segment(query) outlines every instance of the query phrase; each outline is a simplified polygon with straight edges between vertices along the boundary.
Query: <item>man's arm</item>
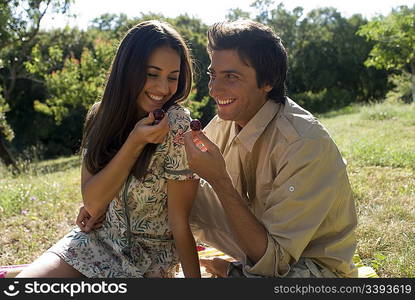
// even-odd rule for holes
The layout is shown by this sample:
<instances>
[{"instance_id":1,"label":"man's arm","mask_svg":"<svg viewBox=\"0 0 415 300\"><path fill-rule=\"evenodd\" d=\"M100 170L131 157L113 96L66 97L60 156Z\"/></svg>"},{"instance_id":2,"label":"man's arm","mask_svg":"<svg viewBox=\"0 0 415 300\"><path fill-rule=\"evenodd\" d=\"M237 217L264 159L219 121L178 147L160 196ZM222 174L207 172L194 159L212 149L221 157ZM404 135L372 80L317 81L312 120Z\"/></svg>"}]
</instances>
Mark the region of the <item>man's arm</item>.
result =
<instances>
[{"instance_id":1,"label":"man's arm","mask_svg":"<svg viewBox=\"0 0 415 300\"><path fill-rule=\"evenodd\" d=\"M264 254L267 247L267 237L266 230L249 209L234 187L231 179L228 174L227 180L213 180L209 182L212 186L222 204L229 223L230 227L235 235L237 242L243 251L254 265Z\"/></svg>"},{"instance_id":2,"label":"man's arm","mask_svg":"<svg viewBox=\"0 0 415 300\"><path fill-rule=\"evenodd\" d=\"M284 276L290 269L290 264L299 260L302 256L315 258L333 271L345 270L344 265L350 265L355 243L353 229L356 225L354 206L345 166L337 147L327 135L310 138L301 138L280 148L276 165L276 174L272 186L265 197L261 199L264 203L264 211L261 215L261 221L267 230L268 238L268 247L265 254L256 264L246 269L250 273L268 276Z\"/></svg>"},{"instance_id":3,"label":"man's arm","mask_svg":"<svg viewBox=\"0 0 415 300\"><path fill-rule=\"evenodd\" d=\"M253 264L255 263L264 255L268 243L266 230L248 208L233 185L231 178L227 171L224 159L217 146L213 143L202 133L198 133L198 137L208 150L204 153L198 149L193 141L191 131L185 134L184 139L189 166L196 173L210 183L221 202L223 207L232 231L235 235L238 244Z\"/></svg>"},{"instance_id":4,"label":"man's arm","mask_svg":"<svg viewBox=\"0 0 415 300\"><path fill-rule=\"evenodd\" d=\"M334 270L340 265L349 264L355 247L354 230L356 223L356 217L345 165L337 148L329 136L322 135L311 138L302 138L286 145L285 150L278 154L277 175L265 200L265 210L261 216L261 223L251 221L247 209L232 189L223 158L215 145L201 134L199 139L208 147L208 152L199 153L195 150L190 135L185 140L188 151L190 167L209 182L219 197L240 246L252 261L246 272L266 276L284 276L290 269L290 263L297 260L306 252L320 258ZM257 226L261 226L267 236L265 252L261 241L253 240L262 236ZM307 248L312 240L319 240L312 249ZM262 257L258 260L259 252L254 252L260 248L261 244ZM324 250L322 244L327 246Z\"/></svg>"}]
</instances>

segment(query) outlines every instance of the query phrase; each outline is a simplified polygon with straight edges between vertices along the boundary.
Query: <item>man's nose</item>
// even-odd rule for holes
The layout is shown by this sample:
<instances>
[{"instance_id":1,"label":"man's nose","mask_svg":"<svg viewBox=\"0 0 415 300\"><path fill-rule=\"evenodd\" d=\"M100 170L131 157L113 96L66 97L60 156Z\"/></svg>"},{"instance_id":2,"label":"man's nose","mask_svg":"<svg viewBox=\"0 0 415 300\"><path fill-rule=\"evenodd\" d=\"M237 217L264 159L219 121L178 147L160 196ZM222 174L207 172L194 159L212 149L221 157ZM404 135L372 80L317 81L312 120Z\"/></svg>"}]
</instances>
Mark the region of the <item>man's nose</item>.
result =
<instances>
[{"instance_id":1,"label":"man's nose","mask_svg":"<svg viewBox=\"0 0 415 300\"><path fill-rule=\"evenodd\" d=\"M209 91L209 93L211 97L216 97L214 96L220 93L225 89L220 81L221 80L216 79L214 80L210 80L208 85Z\"/></svg>"}]
</instances>

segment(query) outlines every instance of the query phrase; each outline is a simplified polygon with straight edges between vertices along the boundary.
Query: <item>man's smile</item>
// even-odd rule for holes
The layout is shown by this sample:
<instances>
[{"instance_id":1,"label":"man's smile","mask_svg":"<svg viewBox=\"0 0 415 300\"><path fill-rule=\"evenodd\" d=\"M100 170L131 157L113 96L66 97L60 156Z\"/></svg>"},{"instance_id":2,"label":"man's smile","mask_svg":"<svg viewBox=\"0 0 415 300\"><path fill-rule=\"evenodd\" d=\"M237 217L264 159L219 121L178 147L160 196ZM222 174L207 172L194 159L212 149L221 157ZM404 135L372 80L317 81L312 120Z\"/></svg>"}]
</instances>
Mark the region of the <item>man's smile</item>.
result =
<instances>
[{"instance_id":1,"label":"man's smile","mask_svg":"<svg viewBox=\"0 0 415 300\"><path fill-rule=\"evenodd\" d=\"M217 103L221 106L228 105L236 101L236 98L217 98L215 99Z\"/></svg>"}]
</instances>

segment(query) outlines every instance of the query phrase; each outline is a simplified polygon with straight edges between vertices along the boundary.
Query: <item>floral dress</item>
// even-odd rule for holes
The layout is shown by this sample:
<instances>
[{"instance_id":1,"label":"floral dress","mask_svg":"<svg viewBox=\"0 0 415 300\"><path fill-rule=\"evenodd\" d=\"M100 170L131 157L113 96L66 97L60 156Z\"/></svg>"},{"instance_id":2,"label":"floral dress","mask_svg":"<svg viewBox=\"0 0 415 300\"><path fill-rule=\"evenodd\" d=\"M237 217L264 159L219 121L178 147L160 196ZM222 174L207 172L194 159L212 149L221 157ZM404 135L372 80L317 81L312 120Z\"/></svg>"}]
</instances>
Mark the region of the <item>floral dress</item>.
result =
<instances>
[{"instance_id":1,"label":"floral dress","mask_svg":"<svg viewBox=\"0 0 415 300\"><path fill-rule=\"evenodd\" d=\"M103 226L86 234L76 227L48 250L58 255L65 261L87 277L99 277L103 278L114 277L174 277L175 271L178 261L172 233L168 225L167 196L167 179L178 180L198 179L198 177L189 170L181 135L188 130L190 119L189 111L175 104L167 112L169 118L170 130L163 143L159 144L149 164L149 170L146 176L140 181L130 174L117 196L113 199L108 208Z\"/></svg>"}]
</instances>

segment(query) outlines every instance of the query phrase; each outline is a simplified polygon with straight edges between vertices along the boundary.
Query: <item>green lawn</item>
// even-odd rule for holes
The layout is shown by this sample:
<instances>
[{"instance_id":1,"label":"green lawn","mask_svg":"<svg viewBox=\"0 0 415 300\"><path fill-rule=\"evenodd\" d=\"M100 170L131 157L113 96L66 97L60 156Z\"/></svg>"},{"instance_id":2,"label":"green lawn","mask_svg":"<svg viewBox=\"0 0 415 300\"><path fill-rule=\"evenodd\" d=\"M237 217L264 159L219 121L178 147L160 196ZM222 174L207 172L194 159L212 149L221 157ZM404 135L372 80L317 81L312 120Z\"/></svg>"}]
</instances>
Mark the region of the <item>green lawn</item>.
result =
<instances>
[{"instance_id":1,"label":"green lawn","mask_svg":"<svg viewBox=\"0 0 415 300\"><path fill-rule=\"evenodd\" d=\"M320 119L329 131L348 163L348 171L355 197L358 216L358 226L357 230L358 242L357 252L366 265L371 265L381 277L415 277L415 128L415 105L385 104L360 107L356 106L342 111L343 113L335 112L320 116Z\"/></svg>"},{"instance_id":2,"label":"green lawn","mask_svg":"<svg viewBox=\"0 0 415 300\"><path fill-rule=\"evenodd\" d=\"M354 191L358 215L358 245L357 252L365 264L373 267L381 277L415 277L415 109L415 105L379 104L368 106L353 106L318 117L328 129L348 163L349 176ZM73 225L78 209L81 204L79 156L72 156L49 161L27 164L25 174L14 177L0 165L0 233L0 265L29 263L66 233Z\"/></svg>"}]
</instances>

